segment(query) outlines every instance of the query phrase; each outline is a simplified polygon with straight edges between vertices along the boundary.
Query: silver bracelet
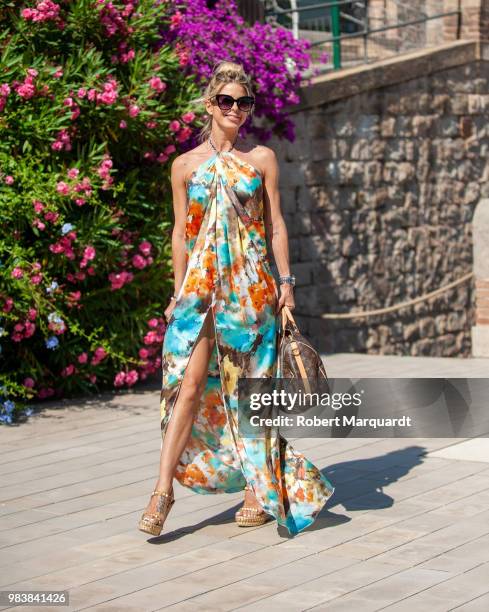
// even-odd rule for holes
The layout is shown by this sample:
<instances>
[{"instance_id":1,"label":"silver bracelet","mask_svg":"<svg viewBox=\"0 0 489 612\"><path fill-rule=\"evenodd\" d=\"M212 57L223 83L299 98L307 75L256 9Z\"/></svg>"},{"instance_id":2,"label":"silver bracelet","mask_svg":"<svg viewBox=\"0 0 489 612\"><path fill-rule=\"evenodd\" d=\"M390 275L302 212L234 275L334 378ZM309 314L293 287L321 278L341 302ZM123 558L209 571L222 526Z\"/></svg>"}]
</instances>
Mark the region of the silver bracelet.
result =
<instances>
[{"instance_id":1,"label":"silver bracelet","mask_svg":"<svg viewBox=\"0 0 489 612\"><path fill-rule=\"evenodd\" d=\"M293 275L288 275L286 276L280 276L279 279L279 284L289 284L293 286L295 285L295 276Z\"/></svg>"}]
</instances>

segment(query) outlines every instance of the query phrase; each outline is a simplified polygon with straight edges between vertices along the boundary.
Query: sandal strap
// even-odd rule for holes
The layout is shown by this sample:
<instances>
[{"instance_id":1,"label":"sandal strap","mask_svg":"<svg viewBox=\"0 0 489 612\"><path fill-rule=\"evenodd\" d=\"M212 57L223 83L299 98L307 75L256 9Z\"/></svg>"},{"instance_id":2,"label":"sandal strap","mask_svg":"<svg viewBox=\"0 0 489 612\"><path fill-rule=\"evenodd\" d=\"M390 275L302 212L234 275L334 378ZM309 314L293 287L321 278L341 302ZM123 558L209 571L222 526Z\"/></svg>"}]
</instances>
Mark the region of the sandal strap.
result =
<instances>
[{"instance_id":1,"label":"sandal strap","mask_svg":"<svg viewBox=\"0 0 489 612\"><path fill-rule=\"evenodd\" d=\"M160 490L154 490L152 493L152 495L159 495L167 497L172 497L172 494L169 492L164 491Z\"/></svg>"}]
</instances>

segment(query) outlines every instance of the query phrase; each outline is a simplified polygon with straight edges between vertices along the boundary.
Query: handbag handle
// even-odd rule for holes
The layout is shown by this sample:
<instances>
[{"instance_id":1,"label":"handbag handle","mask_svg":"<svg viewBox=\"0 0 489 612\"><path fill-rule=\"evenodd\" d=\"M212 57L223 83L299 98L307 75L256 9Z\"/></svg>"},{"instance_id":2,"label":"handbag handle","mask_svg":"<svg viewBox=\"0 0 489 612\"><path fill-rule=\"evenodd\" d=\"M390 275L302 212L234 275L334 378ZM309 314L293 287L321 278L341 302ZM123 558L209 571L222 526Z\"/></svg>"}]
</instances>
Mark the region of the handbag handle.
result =
<instances>
[{"instance_id":1,"label":"handbag handle","mask_svg":"<svg viewBox=\"0 0 489 612\"><path fill-rule=\"evenodd\" d=\"M288 307L284 305L281 310L282 318L282 329L285 330L287 324L287 320L289 320L295 328L296 329L298 330L298 327L295 321L289 308L290 307Z\"/></svg>"}]
</instances>

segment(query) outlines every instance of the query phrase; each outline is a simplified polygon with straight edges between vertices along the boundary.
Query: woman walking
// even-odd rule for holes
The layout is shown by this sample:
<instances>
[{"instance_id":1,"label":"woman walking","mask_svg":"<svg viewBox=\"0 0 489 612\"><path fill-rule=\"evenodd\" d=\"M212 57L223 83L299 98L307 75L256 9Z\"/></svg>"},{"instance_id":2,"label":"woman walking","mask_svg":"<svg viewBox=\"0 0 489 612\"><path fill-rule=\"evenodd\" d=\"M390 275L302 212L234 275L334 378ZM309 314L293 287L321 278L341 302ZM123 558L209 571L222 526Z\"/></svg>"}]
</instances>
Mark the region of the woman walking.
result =
<instances>
[{"instance_id":1,"label":"woman walking","mask_svg":"<svg viewBox=\"0 0 489 612\"><path fill-rule=\"evenodd\" d=\"M139 529L158 536L173 504L173 478L194 491L202 494L245 491L244 505L235 515L240 526L260 525L272 517L294 534L310 525L335 489L315 466L281 437L256 439L241 436L238 427L238 379L276 376L278 315L284 305L294 309L294 277L290 275L287 231L280 208L278 188L278 166L274 152L267 147L251 145L238 136L239 129L253 109L254 99L250 82L241 65L222 61L213 72L204 95L208 117L201 133L201 145L177 157L172 164L171 174L175 219L172 240L175 292L165 313L168 323L163 343L162 362L161 420L162 442L159 477L148 505L139 523ZM268 260L269 244L272 249L280 276L280 296Z\"/></svg>"}]
</instances>

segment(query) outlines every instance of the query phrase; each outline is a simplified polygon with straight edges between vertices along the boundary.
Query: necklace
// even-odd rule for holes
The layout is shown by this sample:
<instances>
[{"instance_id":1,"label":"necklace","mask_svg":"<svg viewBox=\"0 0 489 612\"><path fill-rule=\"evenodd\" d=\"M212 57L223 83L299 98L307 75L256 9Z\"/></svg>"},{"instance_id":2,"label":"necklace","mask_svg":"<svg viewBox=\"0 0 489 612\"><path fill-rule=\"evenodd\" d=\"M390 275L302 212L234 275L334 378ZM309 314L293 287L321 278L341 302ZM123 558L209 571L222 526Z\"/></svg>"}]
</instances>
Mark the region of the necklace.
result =
<instances>
[{"instance_id":1,"label":"necklace","mask_svg":"<svg viewBox=\"0 0 489 612\"><path fill-rule=\"evenodd\" d=\"M229 152L233 149L238 137L238 135L237 135L229 151L218 151L212 142L210 136L208 140L212 148L218 153L227 152Z\"/></svg>"}]
</instances>

